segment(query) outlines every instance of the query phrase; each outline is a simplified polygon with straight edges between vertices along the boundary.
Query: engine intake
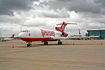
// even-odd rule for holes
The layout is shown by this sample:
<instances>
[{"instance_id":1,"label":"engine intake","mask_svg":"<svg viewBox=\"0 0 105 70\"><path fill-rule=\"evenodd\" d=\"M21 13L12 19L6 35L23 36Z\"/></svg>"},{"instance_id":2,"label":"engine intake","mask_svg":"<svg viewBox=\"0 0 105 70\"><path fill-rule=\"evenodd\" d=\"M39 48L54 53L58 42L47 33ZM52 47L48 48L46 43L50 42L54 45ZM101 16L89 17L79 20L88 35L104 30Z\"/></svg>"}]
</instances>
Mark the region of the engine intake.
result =
<instances>
[{"instance_id":1,"label":"engine intake","mask_svg":"<svg viewBox=\"0 0 105 70\"><path fill-rule=\"evenodd\" d=\"M59 28L55 27L56 30Z\"/></svg>"},{"instance_id":2,"label":"engine intake","mask_svg":"<svg viewBox=\"0 0 105 70\"><path fill-rule=\"evenodd\" d=\"M65 34L63 31L62 33L63 37Z\"/></svg>"},{"instance_id":3,"label":"engine intake","mask_svg":"<svg viewBox=\"0 0 105 70\"><path fill-rule=\"evenodd\" d=\"M69 35L67 33L63 32L62 31L62 36L67 37Z\"/></svg>"}]
</instances>

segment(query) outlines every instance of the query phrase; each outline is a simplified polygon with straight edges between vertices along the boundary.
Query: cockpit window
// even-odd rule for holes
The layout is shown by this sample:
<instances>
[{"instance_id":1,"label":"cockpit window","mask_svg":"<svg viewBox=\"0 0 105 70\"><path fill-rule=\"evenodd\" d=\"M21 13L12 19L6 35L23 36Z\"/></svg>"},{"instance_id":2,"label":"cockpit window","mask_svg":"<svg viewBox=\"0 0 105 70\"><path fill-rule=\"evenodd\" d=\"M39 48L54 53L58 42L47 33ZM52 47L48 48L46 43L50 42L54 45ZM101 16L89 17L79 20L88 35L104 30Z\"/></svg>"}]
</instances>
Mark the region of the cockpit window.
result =
<instances>
[{"instance_id":1,"label":"cockpit window","mask_svg":"<svg viewBox=\"0 0 105 70\"><path fill-rule=\"evenodd\" d=\"M22 30L24 31L20 31L23 32L28 32L28 30Z\"/></svg>"}]
</instances>

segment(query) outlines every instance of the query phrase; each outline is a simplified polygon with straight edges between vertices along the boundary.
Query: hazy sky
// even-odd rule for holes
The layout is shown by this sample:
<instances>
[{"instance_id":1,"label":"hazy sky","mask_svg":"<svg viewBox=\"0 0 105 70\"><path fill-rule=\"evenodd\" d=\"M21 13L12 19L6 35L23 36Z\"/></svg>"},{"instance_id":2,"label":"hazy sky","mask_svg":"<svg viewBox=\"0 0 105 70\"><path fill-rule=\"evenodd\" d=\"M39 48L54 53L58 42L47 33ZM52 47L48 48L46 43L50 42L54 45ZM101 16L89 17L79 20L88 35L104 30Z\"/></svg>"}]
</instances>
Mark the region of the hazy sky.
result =
<instances>
[{"instance_id":1,"label":"hazy sky","mask_svg":"<svg viewBox=\"0 0 105 70\"><path fill-rule=\"evenodd\" d=\"M2 36L10 36L14 33L16 35L18 35L19 32L25 28L32 27L37 27L50 29L54 29L56 24L63 22L73 22L78 24L76 25L68 25L66 28L65 32L67 32L71 35L76 34L77 36L78 32L78 29L80 29L82 34L86 33L86 30L97 29L105 29L105 0L0 0L0 32L2 27Z\"/></svg>"}]
</instances>

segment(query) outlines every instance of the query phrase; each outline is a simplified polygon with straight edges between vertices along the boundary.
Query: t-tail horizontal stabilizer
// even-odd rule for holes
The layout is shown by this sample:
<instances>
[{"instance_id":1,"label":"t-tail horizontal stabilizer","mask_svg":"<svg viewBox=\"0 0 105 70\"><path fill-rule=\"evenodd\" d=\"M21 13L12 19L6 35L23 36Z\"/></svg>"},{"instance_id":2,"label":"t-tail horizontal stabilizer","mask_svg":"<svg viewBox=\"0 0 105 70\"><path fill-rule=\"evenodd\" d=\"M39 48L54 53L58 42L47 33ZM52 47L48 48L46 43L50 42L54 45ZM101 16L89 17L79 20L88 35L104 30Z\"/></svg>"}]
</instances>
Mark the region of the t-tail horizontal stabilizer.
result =
<instances>
[{"instance_id":1,"label":"t-tail horizontal stabilizer","mask_svg":"<svg viewBox=\"0 0 105 70\"><path fill-rule=\"evenodd\" d=\"M56 25L61 25L61 27L55 27L56 30L62 32L64 32L66 25L70 24L77 25L77 23L66 23L64 22Z\"/></svg>"}]
</instances>

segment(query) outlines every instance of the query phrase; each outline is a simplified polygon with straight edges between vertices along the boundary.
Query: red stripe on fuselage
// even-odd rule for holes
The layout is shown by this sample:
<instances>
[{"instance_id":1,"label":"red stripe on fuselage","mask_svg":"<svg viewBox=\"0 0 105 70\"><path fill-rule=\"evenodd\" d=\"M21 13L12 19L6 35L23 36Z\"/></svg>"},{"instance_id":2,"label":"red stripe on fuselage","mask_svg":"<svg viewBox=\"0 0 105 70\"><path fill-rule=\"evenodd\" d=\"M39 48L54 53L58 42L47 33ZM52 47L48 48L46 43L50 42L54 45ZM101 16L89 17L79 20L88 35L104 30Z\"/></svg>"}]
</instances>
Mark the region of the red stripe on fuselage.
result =
<instances>
[{"instance_id":1,"label":"red stripe on fuselage","mask_svg":"<svg viewBox=\"0 0 105 70\"><path fill-rule=\"evenodd\" d=\"M55 41L57 40L52 40L49 38L20 38L21 40L29 42L36 41Z\"/></svg>"}]
</instances>

